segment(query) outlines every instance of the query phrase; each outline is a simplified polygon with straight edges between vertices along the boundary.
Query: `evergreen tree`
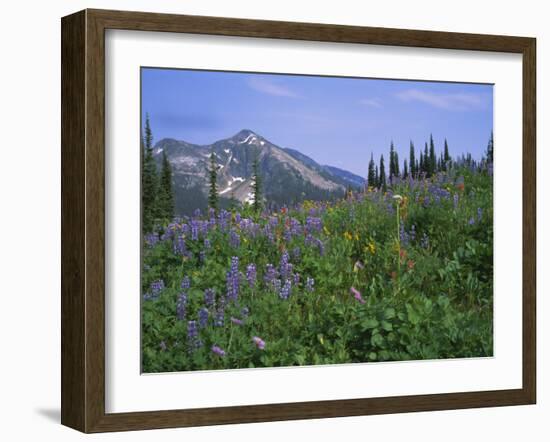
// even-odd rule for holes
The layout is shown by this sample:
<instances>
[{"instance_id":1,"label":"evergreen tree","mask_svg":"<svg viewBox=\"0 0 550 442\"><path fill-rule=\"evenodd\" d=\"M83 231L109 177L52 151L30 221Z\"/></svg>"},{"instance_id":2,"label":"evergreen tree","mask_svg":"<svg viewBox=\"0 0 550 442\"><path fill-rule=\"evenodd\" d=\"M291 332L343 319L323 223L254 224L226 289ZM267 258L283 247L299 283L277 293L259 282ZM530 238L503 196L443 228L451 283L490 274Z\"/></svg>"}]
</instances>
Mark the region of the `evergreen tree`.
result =
<instances>
[{"instance_id":1,"label":"evergreen tree","mask_svg":"<svg viewBox=\"0 0 550 442\"><path fill-rule=\"evenodd\" d=\"M172 169L170 163L167 158L165 151L163 150L161 171L160 176L159 187L157 195L158 203L158 217L165 222L170 222L174 216L174 195L172 181Z\"/></svg>"},{"instance_id":2,"label":"evergreen tree","mask_svg":"<svg viewBox=\"0 0 550 442\"><path fill-rule=\"evenodd\" d=\"M260 171L259 158L259 153L260 152L256 151L253 163L253 183L254 181L253 187L254 201L253 205L254 211L258 214L262 211L262 183Z\"/></svg>"},{"instance_id":3,"label":"evergreen tree","mask_svg":"<svg viewBox=\"0 0 550 442\"><path fill-rule=\"evenodd\" d=\"M384 161L384 158L382 154L380 158L379 177L379 186L383 191L387 191L386 177Z\"/></svg>"},{"instance_id":4,"label":"evergreen tree","mask_svg":"<svg viewBox=\"0 0 550 442\"><path fill-rule=\"evenodd\" d=\"M420 156L419 169L419 175L424 173L425 172L424 157L422 151L420 151Z\"/></svg>"},{"instance_id":5,"label":"evergreen tree","mask_svg":"<svg viewBox=\"0 0 550 442\"><path fill-rule=\"evenodd\" d=\"M407 178L409 173L408 168L407 161L405 158L403 168L403 178Z\"/></svg>"},{"instance_id":6,"label":"evergreen tree","mask_svg":"<svg viewBox=\"0 0 550 442\"><path fill-rule=\"evenodd\" d=\"M395 153L393 141L392 141L390 146L389 161L389 180L391 184L393 178L396 174L395 167Z\"/></svg>"},{"instance_id":7,"label":"evergreen tree","mask_svg":"<svg viewBox=\"0 0 550 442\"><path fill-rule=\"evenodd\" d=\"M415 169L416 162L415 158L415 154L414 145L411 139L410 144L409 162L410 168L410 172L411 176L415 177L417 172Z\"/></svg>"},{"instance_id":8,"label":"evergreen tree","mask_svg":"<svg viewBox=\"0 0 550 442\"><path fill-rule=\"evenodd\" d=\"M375 168L375 179L374 183L375 187L379 188L380 186L380 181L378 165L376 165Z\"/></svg>"},{"instance_id":9,"label":"evergreen tree","mask_svg":"<svg viewBox=\"0 0 550 442\"><path fill-rule=\"evenodd\" d=\"M218 167L214 150L213 149L210 155L209 178L209 189L208 202L209 208L214 209L217 213L219 206L218 196L217 181L217 175Z\"/></svg>"},{"instance_id":10,"label":"evergreen tree","mask_svg":"<svg viewBox=\"0 0 550 442\"><path fill-rule=\"evenodd\" d=\"M156 221L157 213L156 197L158 184L157 170L153 154L153 136L150 124L149 115L146 114L145 126L144 145L142 168L142 227L143 233L147 233L152 232Z\"/></svg>"},{"instance_id":11,"label":"evergreen tree","mask_svg":"<svg viewBox=\"0 0 550 442\"><path fill-rule=\"evenodd\" d=\"M435 148L432 134L430 134L430 146L429 167L429 172L430 176L434 174L436 172L437 162L435 152Z\"/></svg>"},{"instance_id":12,"label":"evergreen tree","mask_svg":"<svg viewBox=\"0 0 550 442\"><path fill-rule=\"evenodd\" d=\"M376 183L375 170L375 164L373 158L373 154L371 151L371 156L368 167L368 173L367 182L368 186L374 187L378 184Z\"/></svg>"},{"instance_id":13,"label":"evergreen tree","mask_svg":"<svg viewBox=\"0 0 550 442\"><path fill-rule=\"evenodd\" d=\"M494 145L493 132L491 132L490 138L488 143L486 155L487 157L487 162L489 163L493 163L493 153Z\"/></svg>"},{"instance_id":14,"label":"evergreen tree","mask_svg":"<svg viewBox=\"0 0 550 442\"><path fill-rule=\"evenodd\" d=\"M445 139L444 144L444 157L443 155L444 170L446 170L448 169L450 165L451 159L449 152L448 146L447 139Z\"/></svg>"}]
</instances>

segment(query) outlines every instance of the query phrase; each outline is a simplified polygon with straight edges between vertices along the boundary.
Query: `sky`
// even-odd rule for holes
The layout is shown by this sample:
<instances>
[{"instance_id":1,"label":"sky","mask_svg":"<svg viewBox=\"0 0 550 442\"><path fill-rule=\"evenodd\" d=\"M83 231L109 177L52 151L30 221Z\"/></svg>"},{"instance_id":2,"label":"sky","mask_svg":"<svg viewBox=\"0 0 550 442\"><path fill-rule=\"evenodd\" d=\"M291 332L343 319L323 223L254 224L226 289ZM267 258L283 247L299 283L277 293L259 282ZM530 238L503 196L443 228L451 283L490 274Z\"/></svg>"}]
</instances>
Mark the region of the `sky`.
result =
<instances>
[{"instance_id":1,"label":"sky","mask_svg":"<svg viewBox=\"0 0 550 442\"><path fill-rule=\"evenodd\" d=\"M321 164L339 167L363 176L367 174L368 163L372 151L377 162L383 153L387 165L390 145L393 140L401 164L409 155L409 144L412 139L418 153L432 133L437 153L443 149L444 138L448 141L450 154L454 156L470 152L474 158L480 158L486 148L493 126L493 85L476 84L377 79L203 71L175 69L142 68L141 98L142 102L142 121L148 112L155 142L165 138L172 138L196 144L206 145L234 135L242 129L250 129L278 146L293 148L309 156Z\"/></svg>"}]
</instances>

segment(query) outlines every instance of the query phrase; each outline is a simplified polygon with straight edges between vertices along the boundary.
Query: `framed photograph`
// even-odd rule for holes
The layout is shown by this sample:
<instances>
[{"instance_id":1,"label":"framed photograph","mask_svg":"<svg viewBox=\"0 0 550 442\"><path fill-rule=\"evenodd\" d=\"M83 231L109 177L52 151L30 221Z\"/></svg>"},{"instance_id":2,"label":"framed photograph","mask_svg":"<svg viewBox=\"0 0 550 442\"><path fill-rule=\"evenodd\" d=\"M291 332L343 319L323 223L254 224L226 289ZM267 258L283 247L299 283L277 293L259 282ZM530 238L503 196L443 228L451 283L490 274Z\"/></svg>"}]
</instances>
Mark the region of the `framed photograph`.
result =
<instances>
[{"instance_id":1,"label":"framed photograph","mask_svg":"<svg viewBox=\"0 0 550 442\"><path fill-rule=\"evenodd\" d=\"M62 18L62 423L83 433L529 404L536 401L535 288L536 275L535 38L96 10L87 10Z\"/></svg>"}]
</instances>

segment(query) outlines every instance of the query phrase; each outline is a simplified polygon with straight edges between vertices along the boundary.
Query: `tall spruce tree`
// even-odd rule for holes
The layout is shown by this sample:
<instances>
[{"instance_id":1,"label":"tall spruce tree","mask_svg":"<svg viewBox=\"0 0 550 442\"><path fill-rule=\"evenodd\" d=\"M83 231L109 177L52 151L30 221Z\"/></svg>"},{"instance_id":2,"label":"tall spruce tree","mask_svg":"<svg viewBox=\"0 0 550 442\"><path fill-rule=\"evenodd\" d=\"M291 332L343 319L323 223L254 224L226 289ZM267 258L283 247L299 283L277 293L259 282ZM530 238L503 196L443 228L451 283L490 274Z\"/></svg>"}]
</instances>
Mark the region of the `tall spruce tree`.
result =
<instances>
[{"instance_id":1,"label":"tall spruce tree","mask_svg":"<svg viewBox=\"0 0 550 442\"><path fill-rule=\"evenodd\" d=\"M393 141L392 141L390 145L389 160L389 179L390 183L392 182L393 178L396 174L395 165L395 153Z\"/></svg>"},{"instance_id":2,"label":"tall spruce tree","mask_svg":"<svg viewBox=\"0 0 550 442\"><path fill-rule=\"evenodd\" d=\"M486 156L487 158L487 162L489 163L493 163L493 156L494 142L493 133L491 130L491 133L487 148Z\"/></svg>"},{"instance_id":3,"label":"tall spruce tree","mask_svg":"<svg viewBox=\"0 0 550 442\"><path fill-rule=\"evenodd\" d=\"M378 188L380 187L380 181L378 165L376 165L375 168L375 175L374 186Z\"/></svg>"},{"instance_id":4,"label":"tall spruce tree","mask_svg":"<svg viewBox=\"0 0 550 442\"><path fill-rule=\"evenodd\" d=\"M158 194L157 192L158 206L158 217L165 222L170 222L174 216L174 195L172 181L172 169L164 150L163 150L160 176Z\"/></svg>"},{"instance_id":5,"label":"tall spruce tree","mask_svg":"<svg viewBox=\"0 0 550 442\"><path fill-rule=\"evenodd\" d=\"M142 168L142 227L143 233L148 233L153 231L157 216L157 209L156 198L158 186L158 180L156 164L153 155L153 136L148 113L146 114L144 134L144 148Z\"/></svg>"},{"instance_id":6,"label":"tall spruce tree","mask_svg":"<svg viewBox=\"0 0 550 442\"><path fill-rule=\"evenodd\" d=\"M260 171L259 156L259 152L256 150L253 162L253 192L254 200L253 205L254 211L258 214L262 211L262 179Z\"/></svg>"},{"instance_id":7,"label":"tall spruce tree","mask_svg":"<svg viewBox=\"0 0 550 442\"><path fill-rule=\"evenodd\" d=\"M367 182L368 186L373 187L377 185L375 181L376 180L375 175L375 165L373 157L373 153L371 151L371 157L368 166L368 171Z\"/></svg>"},{"instance_id":8,"label":"tall spruce tree","mask_svg":"<svg viewBox=\"0 0 550 442\"><path fill-rule=\"evenodd\" d=\"M210 155L209 176L209 187L208 202L209 208L217 212L219 207L218 191L217 186L217 176L218 166L216 160L216 156L213 148Z\"/></svg>"},{"instance_id":9,"label":"tall spruce tree","mask_svg":"<svg viewBox=\"0 0 550 442\"><path fill-rule=\"evenodd\" d=\"M449 166L450 166L451 158L449 152L448 143L446 138L445 137L444 145L443 164L444 170L448 170Z\"/></svg>"},{"instance_id":10,"label":"tall spruce tree","mask_svg":"<svg viewBox=\"0 0 550 442\"><path fill-rule=\"evenodd\" d=\"M387 191L386 177L384 161L384 158L382 154L380 158L379 177L379 186L383 191Z\"/></svg>"},{"instance_id":11,"label":"tall spruce tree","mask_svg":"<svg viewBox=\"0 0 550 442\"><path fill-rule=\"evenodd\" d=\"M416 163L415 156L415 151L413 143L411 139L410 144L409 161L410 169L410 173L412 177L415 177L417 172L416 173L415 167Z\"/></svg>"},{"instance_id":12,"label":"tall spruce tree","mask_svg":"<svg viewBox=\"0 0 550 442\"><path fill-rule=\"evenodd\" d=\"M429 165L429 172L430 176L434 174L436 172L437 164L436 156L435 151L435 147L432 134L430 134L430 144Z\"/></svg>"},{"instance_id":13,"label":"tall spruce tree","mask_svg":"<svg viewBox=\"0 0 550 442\"><path fill-rule=\"evenodd\" d=\"M407 178L409 174L407 162L406 158L404 161L403 168L403 178Z\"/></svg>"}]
</instances>

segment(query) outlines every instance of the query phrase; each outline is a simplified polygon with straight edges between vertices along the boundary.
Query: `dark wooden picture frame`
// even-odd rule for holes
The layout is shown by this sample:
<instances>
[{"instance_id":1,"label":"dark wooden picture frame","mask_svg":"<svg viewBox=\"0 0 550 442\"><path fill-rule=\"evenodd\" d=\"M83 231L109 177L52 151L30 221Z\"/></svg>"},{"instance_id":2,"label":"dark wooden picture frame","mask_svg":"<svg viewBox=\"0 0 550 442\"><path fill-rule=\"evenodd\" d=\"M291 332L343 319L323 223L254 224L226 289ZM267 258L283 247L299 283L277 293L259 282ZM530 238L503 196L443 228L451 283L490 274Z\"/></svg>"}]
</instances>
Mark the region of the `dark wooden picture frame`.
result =
<instances>
[{"instance_id":1,"label":"dark wooden picture frame","mask_svg":"<svg viewBox=\"0 0 550 442\"><path fill-rule=\"evenodd\" d=\"M62 303L62 424L86 432L97 432L333 417L481 407L534 404L536 400L536 83L536 40L532 38L286 22L99 10L84 10L62 19ZM523 335L523 386L518 389L290 403L123 413L105 413L105 84L105 33L107 29L151 31L314 41L515 53L522 54L523 74Z\"/></svg>"}]
</instances>

